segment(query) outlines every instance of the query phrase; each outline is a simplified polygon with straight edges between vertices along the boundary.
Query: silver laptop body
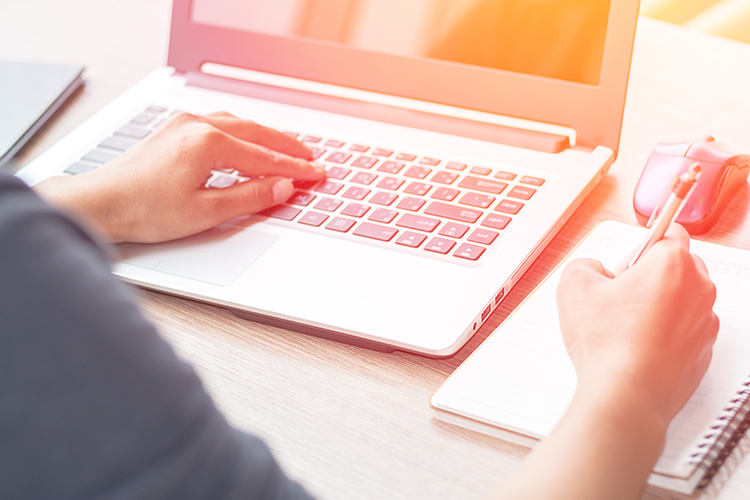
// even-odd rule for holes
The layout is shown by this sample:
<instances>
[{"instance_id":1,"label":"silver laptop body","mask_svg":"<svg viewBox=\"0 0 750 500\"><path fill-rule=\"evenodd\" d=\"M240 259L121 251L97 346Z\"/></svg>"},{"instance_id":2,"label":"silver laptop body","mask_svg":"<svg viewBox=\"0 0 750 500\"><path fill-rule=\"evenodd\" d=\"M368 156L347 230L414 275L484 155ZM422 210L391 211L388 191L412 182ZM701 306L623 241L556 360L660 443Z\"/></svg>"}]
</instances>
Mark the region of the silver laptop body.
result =
<instances>
[{"instance_id":1,"label":"silver laptop body","mask_svg":"<svg viewBox=\"0 0 750 500\"><path fill-rule=\"evenodd\" d=\"M338 186L305 185L291 202L264 214L238 218L194 237L158 245L120 245L115 274L139 286L218 305L246 318L385 351L397 349L437 357L450 356L467 342L607 171L617 152L638 8L636 1L434 0L174 0L168 65L149 75L16 174L30 185L54 175L69 175L91 169L118 152L111 139L137 140L138 130L153 127L176 110L202 114L222 110L293 134L321 152L318 160L348 179L328 178ZM357 216L357 206L369 208ZM423 194L419 184L431 185Z\"/></svg>"}]
</instances>

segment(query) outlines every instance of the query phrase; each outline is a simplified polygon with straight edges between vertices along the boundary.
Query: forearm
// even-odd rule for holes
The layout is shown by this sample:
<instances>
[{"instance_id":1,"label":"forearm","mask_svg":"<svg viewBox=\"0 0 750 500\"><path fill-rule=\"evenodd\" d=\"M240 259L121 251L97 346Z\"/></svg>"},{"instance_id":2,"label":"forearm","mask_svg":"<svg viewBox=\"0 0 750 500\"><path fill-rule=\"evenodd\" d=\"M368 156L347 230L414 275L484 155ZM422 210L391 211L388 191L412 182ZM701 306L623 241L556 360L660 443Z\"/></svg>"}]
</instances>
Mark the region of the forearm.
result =
<instances>
[{"instance_id":1,"label":"forearm","mask_svg":"<svg viewBox=\"0 0 750 500\"><path fill-rule=\"evenodd\" d=\"M303 489L285 476L267 448L257 439L233 430L215 408L193 369L179 359L132 302L129 289L113 277L104 254L83 230L35 198L19 180L0 175L0 379L0 444L0 498L155 498L189 500L243 498L309 499Z\"/></svg>"},{"instance_id":2,"label":"forearm","mask_svg":"<svg viewBox=\"0 0 750 500\"><path fill-rule=\"evenodd\" d=\"M602 392L583 389L579 389L563 419L548 437L539 443L507 481L488 498L495 499L569 499L573 500L602 499L634 499L639 496L663 447L667 424L653 412L643 408L635 392L628 397L627 390L612 391L604 399L596 396Z\"/></svg>"}]
</instances>

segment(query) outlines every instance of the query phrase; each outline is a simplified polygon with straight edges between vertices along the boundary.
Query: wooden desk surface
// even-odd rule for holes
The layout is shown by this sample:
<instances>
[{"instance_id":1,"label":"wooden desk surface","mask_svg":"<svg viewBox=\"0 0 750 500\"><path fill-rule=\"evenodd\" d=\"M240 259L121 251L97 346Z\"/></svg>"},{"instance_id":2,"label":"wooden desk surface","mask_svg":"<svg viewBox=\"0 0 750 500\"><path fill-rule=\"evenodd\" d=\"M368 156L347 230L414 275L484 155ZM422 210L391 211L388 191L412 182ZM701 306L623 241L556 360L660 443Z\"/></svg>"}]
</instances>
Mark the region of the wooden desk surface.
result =
<instances>
[{"instance_id":1,"label":"wooden desk surface","mask_svg":"<svg viewBox=\"0 0 750 500\"><path fill-rule=\"evenodd\" d=\"M710 134L742 151L750 151L750 46L692 32L643 18L638 31L619 156L609 175L572 218L473 340L450 360L433 360L405 353L383 354L240 320L221 309L151 292L139 291L144 310L183 357L195 364L218 404L232 423L267 439L284 468L322 499L481 498L516 467L527 450L492 438L442 424L434 419L427 399L448 376L596 223L609 218L635 224L631 199L636 180L653 146L660 141L678 141ZM17 158L15 169L28 162L140 78L166 61L170 0L133 0L126 2L32 0L0 3L0 57L86 64L87 86ZM702 239L750 249L750 190L744 186L719 224ZM743 460L729 478L718 479L699 497L744 500L750 490L750 460ZM642 497L649 499L684 498L649 486Z\"/></svg>"}]
</instances>

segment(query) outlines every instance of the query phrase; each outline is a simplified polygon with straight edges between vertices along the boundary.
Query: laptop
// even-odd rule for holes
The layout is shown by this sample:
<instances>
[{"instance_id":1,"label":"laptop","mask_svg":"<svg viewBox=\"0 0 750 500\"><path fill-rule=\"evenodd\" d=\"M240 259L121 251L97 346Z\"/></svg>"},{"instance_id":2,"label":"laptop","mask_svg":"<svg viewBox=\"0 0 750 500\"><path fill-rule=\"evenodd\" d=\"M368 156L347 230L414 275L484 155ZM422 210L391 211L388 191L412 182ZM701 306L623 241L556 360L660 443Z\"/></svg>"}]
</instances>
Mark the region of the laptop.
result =
<instances>
[{"instance_id":1,"label":"laptop","mask_svg":"<svg viewBox=\"0 0 750 500\"><path fill-rule=\"evenodd\" d=\"M200 114L223 110L283 131L306 143L329 172L324 182L303 184L288 202L257 215L241 217L189 238L156 245L123 244L113 272L131 284L224 307L240 317L384 351L400 350L435 357L451 356L470 339L608 170L617 152L639 2L624 0L573 0L174 0L168 66L153 72L16 174L30 185L54 175L82 175L128 148L178 110ZM206 189L228 189L244 179L236 172L213 172Z\"/></svg>"}]
</instances>

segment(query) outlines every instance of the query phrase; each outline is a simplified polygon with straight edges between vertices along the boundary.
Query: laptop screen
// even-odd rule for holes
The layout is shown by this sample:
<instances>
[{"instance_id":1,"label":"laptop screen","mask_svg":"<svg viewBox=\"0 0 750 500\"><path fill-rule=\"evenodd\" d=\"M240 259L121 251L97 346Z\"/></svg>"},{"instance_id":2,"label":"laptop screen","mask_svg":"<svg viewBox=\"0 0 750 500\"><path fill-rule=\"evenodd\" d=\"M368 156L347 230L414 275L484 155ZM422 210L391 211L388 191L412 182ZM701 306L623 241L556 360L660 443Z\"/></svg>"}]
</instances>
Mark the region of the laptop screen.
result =
<instances>
[{"instance_id":1,"label":"laptop screen","mask_svg":"<svg viewBox=\"0 0 750 500\"><path fill-rule=\"evenodd\" d=\"M598 0L268 0L193 0L192 19L194 23L303 40L313 40L381 54L452 62L592 85L599 83L610 2Z\"/></svg>"},{"instance_id":2,"label":"laptop screen","mask_svg":"<svg viewBox=\"0 0 750 500\"><path fill-rule=\"evenodd\" d=\"M576 131L576 145L589 147L606 146L616 152L618 147L639 3L633 0L174 0L168 64L181 74L200 74L207 63L406 98L566 127Z\"/></svg>"}]
</instances>

